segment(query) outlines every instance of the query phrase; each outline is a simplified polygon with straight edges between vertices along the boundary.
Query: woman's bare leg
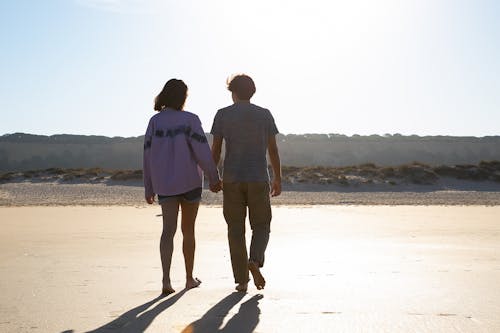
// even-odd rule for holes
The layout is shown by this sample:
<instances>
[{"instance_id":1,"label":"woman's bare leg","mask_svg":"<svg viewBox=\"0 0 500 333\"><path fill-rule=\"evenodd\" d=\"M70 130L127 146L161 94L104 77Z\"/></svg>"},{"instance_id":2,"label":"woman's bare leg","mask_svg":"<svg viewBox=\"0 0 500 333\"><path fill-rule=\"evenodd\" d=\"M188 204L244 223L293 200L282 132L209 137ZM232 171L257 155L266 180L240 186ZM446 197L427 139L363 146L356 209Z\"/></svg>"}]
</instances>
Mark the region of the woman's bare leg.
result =
<instances>
[{"instance_id":1,"label":"woman's bare leg","mask_svg":"<svg viewBox=\"0 0 500 333\"><path fill-rule=\"evenodd\" d=\"M169 294L175 292L175 291L172 287L170 279L170 271L173 249L173 241L176 231L179 206L179 202L176 200L172 200L166 202L161 205L162 209L163 223L163 229L160 242L160 253L163 273L162 286L162 294Z\"/></svg>"},{"instance_id":2,"label":"woman's bare leg","mask_svg":"<svg viewBox=\"0 0 500 333\"><path fill-rule=\"evenodd\" d=\"M183 251L185 263L186 277L186 288L188 289L197 287L200 285L201 281L196 278L193 278L193 272L195 248L195 222L197 215L199 204L199 202L194 203L186 202L181 202L182 214L181 223L181 227L183 235Z\"/></svg>"}]
</instances>

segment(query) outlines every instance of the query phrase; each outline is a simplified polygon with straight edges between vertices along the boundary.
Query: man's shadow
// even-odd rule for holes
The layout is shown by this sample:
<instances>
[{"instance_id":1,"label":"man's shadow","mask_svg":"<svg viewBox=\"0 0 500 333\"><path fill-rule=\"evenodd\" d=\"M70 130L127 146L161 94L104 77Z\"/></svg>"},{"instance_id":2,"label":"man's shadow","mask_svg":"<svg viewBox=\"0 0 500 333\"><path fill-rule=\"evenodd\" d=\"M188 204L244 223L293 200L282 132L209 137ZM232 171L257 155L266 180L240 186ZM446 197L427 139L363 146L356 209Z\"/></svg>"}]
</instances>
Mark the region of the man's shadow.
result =
<instances>
[{"instance_id":1,"label":"man's shadow","mask_svg":"<svg viewBox=\"0 0 500 333\"><path fill-rule=\"evenodd\" d=\"M166 296L161 295L148 302L134 308L124 313L112 321L100 327L86 333L98 333L121 332L144 332L158 315L175 303L186 293L187 289L185 289L175 294L158 304L150 310L145 311L151 306ZM72 332L71 330L64 332Z\"/></svg>"},{"instance_id":2,"label":"man's shadow","mask_svg":"<svg viewBox=\"0 0 500 333\"><path fill-rule=\"evenodd\" d=\"M199 319L193 322L183 329L181 333L214 333L219 332L252 333L256 327L259 321L260 310L258 307L258 301L263 298L263 295L256 295L240 305L239 311L231 318L223 328L221 328L224 319L232 308L246 295L240 292L233 292L212 307Z\"/></svg>"}]
</instances>

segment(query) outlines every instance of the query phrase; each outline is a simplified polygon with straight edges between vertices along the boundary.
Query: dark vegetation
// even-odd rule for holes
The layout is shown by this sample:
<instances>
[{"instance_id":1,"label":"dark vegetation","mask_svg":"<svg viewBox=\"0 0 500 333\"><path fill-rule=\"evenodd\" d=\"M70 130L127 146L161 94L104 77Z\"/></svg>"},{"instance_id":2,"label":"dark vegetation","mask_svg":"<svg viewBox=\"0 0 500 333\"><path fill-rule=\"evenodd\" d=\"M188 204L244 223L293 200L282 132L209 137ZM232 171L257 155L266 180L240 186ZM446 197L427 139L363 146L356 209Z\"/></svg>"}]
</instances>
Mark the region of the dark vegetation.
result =
<instances>
[{"instance_id":1,"label":"dark vegetation","mask_svg":"<svg viewBox=\"0 0 500 333\"><path fill-rule=\"evenodd\" d=\"M500 161L482 161L477 165L455 165L451 166L441 165L436 167L417 162L396 166L381 167L371 163L367 163L355 166L337 167L283 167L283 177L285 182L292 183L335 184L341 185L364 184L416 184L427 185L434 184L441 178L445 177L463 180L483 181L487 180L500 182Z\"/></svg>"},{"instance_id":2,"label":"dark vegetation","mask_svg":"<svg viewBox=\"0 0 500 333\"><path fill-rule=\"evenodd\" d=\"M106 170L98 168L92 168L88 169L80 168L73 169L53 168L42 170L33 170L17 172L8 172L0 175L0 182L8 182L28 180L37 181L77 182L94 183L112 181L142 181L142 170Z\"/></svg>"},{"instance_id":3,"label":"dark vegetation","mask_svg":"<svg viewBox=\"0 0 500 333\"><path fill-rule=\"evenodd\" d=\"M500 182L500 161L482 161L477 165L456 165L450 166L444 165L432 166L417 162L396 166L378 166L372 163L341 167L306 167L284 166L282 170L284 183L291 184L332 184L346 186L364 184L387 184L391 185L404 184L412 184L429 185L434 184L444 177L463 180ZM16 172L9 172L0 174L0 183L26 181L52 181L64 183L95 183L126 182L131 181L138 182L142 181L142 170L107 170L99 168L71 168L67 169L59 168L50 168L43 170L35 170Z\"/></svg>"}]
</instances>

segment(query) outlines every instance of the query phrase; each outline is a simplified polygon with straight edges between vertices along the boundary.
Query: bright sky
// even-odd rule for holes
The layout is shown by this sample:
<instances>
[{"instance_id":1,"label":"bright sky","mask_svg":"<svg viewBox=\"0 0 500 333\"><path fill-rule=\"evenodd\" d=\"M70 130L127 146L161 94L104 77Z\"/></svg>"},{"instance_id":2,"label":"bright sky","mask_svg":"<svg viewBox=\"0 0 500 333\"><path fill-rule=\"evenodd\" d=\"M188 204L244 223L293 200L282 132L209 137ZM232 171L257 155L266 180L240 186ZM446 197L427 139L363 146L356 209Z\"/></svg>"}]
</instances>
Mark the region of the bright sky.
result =
<instances>
[{"instance_id":1,"label":"bright sky","mask_svg":"<svg viewBox=\"0 0 500 333\"><path fill-rule=\"evenodd\" d=\"M185 81L190 89L186 109L200 115L205 131L209 132L216 110L232 103L224 81L232 73L246 73L253 77L258 90L252 101L271 110L281 133L395 134L482 136L500 134L500 1L466 0L383 0L379 1L293 0L216 0L212 1L174 0L16 0L0 2L0 134L19 132L39 134L91 134L111 136L135 136L144 134L148 119L153 115L153 100L167 80L174 77Z\"/></svg>"}]
</instances>

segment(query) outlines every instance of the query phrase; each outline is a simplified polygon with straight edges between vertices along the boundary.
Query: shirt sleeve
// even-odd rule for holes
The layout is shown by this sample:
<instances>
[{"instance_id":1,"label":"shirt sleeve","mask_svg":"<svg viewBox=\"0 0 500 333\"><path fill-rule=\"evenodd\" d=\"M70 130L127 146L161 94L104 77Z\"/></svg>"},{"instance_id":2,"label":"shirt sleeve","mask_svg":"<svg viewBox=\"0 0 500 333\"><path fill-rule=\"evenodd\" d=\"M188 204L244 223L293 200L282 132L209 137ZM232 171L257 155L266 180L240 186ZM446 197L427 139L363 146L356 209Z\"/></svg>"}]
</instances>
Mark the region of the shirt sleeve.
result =
<instances>
[{"instance_id":1,"label":"shirt sleeve","mask_svg":"<svg viewBox=\"0 0 500 333\"><path fill-rule=\"evenodd\" d=\"M214 119L211 131L210 133L215 136L215 135L219 136L223 136L222 123L222 114L220 109L216 114L214 118Z\"/></svg>"},{"instance_id":2,"label":"shirt sleeve","mask_svg":"<svg viewBox=\"0 0 500 333\"><path fill-rule=\"evenodd\" d=\"M217 168L213 159L210 148L199 119L196 115L191 122L191 132L188 139L196 160L198 164L208 177L210 184L215 184L220 180Z\"/></svg>"},{"instance_id":3,"label":"shirt sleeve","mask_svg":"<svg viewBox=\"0 0 500 333\"><path fill-rule=\"evenodd\" d=\"M275 123L275 121L270 111L268 110L269 119L268 130L268 134L269 136L273 136L279 133L279 132Z\"/></svg>"},{"instance_id":4,"label":"shirt sleeve","mask_svg":"<svg viewBox=\"0 0 500 333\"><path fill-rule=\"evenodd\" d=\"M151 149L153 133L153 121L152 118L149 122L145 135L144 140L143 166L143 177L145 192L145 197L153 196L154 194L152 182L151 177Z\"/></svg>"}]
</instances>

